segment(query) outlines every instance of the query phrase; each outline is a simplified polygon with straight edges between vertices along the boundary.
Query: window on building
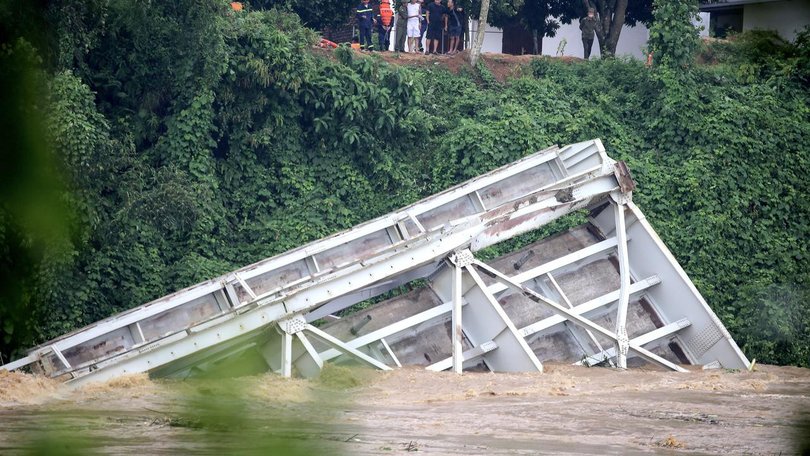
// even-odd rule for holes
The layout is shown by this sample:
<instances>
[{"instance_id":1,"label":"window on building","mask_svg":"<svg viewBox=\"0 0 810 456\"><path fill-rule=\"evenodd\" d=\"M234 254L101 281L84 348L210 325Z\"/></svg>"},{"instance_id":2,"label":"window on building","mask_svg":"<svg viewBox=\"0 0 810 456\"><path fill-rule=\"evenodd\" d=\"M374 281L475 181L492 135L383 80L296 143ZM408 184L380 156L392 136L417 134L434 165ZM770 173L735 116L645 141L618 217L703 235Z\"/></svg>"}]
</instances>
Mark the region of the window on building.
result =
<instances>
[{"instance_id":1,"label":"window on building","mask_svg":"<svg viewBox=\"0 0 810 456\"><path fill-rule=\"evenodd\" d=\"M743 22L743 8L731 8L711 11L709 28L711 36L719 38L726 38L729 33L738 33L742 32Z\"/></svg>"}]
</instances>

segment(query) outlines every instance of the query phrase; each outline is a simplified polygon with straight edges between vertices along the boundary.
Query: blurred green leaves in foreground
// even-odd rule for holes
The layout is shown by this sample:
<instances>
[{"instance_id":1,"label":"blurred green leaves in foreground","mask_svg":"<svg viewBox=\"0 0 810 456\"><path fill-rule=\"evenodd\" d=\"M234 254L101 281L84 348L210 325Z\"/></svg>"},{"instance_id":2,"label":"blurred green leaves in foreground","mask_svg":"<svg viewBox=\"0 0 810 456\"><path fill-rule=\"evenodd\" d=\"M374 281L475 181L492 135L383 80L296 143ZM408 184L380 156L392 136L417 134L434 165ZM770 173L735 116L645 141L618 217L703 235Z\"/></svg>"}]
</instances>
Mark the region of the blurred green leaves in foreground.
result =
<instances>
[{"instance_id":1,"label":"blurred green leaves in foreground","mask_svg":"<svg viewBox=\"0 0 810 456\"><path fill-rule=\"evenodd\" d=\"M355 437L365 432L360 425L346 422L341 413L353 401L348 390L370 383L377 373L366 368L341 366L328 363L319 378L309 380L284 378L272 373L234 378L219 375L223 372L211 372L203 378L150 380L144 375L127 376L102 384L81 387L64 399L42 406L21 408L14 416L15 426L2 426L3 438L0 449L28 455L85 455L114 453L135 454L179 454L294 455L349 454ZM236 368L231 362L227 370Z\"/></svg>"}]
</instances>

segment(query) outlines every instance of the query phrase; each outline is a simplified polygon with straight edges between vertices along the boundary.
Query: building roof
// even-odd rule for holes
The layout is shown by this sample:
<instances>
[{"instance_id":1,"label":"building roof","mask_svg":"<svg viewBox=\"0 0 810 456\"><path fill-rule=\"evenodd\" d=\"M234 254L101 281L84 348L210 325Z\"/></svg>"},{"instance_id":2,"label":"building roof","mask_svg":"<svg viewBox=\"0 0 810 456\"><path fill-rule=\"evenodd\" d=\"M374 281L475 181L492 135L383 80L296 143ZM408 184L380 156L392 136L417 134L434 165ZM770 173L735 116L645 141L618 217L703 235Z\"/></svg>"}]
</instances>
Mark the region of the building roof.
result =
<instances>
[{"instance_id":1,"label":"building roof","mask_svg":"<svg viewBox=\"0 0 810 456\"><path fill-rule=\"evenodd\" d=\"M700 2L700 11L710 11L729 8L738 7L748 4L770 3L783 1L785 0L704 0Z\"/></svg>"}]
</instances>

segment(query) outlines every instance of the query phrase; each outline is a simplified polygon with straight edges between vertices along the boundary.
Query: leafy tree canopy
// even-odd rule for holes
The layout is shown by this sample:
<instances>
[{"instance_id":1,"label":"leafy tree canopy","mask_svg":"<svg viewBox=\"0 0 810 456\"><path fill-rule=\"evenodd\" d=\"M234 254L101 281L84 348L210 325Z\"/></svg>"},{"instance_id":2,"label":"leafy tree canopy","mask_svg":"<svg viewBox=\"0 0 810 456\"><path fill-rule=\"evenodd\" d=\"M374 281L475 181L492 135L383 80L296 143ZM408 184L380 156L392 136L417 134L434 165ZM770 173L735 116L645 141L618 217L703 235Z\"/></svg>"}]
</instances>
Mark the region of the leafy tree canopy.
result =
<instances>
[{"instance_id":1,"label":"leafy tree canopy","mask_svg":"<svg viewBox=\"0 0 810 456\"><path fill-rule=\"evenodd\" d=\"M594 8L604 30L597 35L603 54L614 55L621 28L625 25L635 26L639 22L649 26L652 20L652 0L491 0L488 23L500 28L519 20L527 29L537 31L541 38L544 36L553 37L561 24L567 24L586 15L588 8ZM480 0L472 0L471 10L476 19L480 10Z\"/></svg>"}]
</instances>

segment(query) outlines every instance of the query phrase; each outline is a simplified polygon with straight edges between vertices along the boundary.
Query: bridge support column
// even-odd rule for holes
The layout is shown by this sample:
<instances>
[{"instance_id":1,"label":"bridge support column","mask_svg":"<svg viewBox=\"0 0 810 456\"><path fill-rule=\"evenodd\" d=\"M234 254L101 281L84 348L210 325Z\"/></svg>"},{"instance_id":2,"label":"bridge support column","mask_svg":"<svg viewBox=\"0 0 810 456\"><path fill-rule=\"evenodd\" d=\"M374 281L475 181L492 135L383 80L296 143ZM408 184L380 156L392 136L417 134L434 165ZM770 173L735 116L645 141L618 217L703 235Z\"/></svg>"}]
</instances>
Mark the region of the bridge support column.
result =
<instances>
[{"instance_id":1,"label":"bridge support column","mask_svg":"<svg viewBox=\"0 0 810 456\"><path fill-rule=\"evenodd\" d=\"M626 328L627 314L629 302L630 291L630 276L628 252L625 213L626 206L625 201L627 196L623 194L611 195L615 199L614 210L617 244L617 252L620 276L620 295L618 303L616 322L616 352L617 356L616 363L618 368L623 369L627 369L627 356L629 348L629 339Z\"/></svg>"}]
</instances>

